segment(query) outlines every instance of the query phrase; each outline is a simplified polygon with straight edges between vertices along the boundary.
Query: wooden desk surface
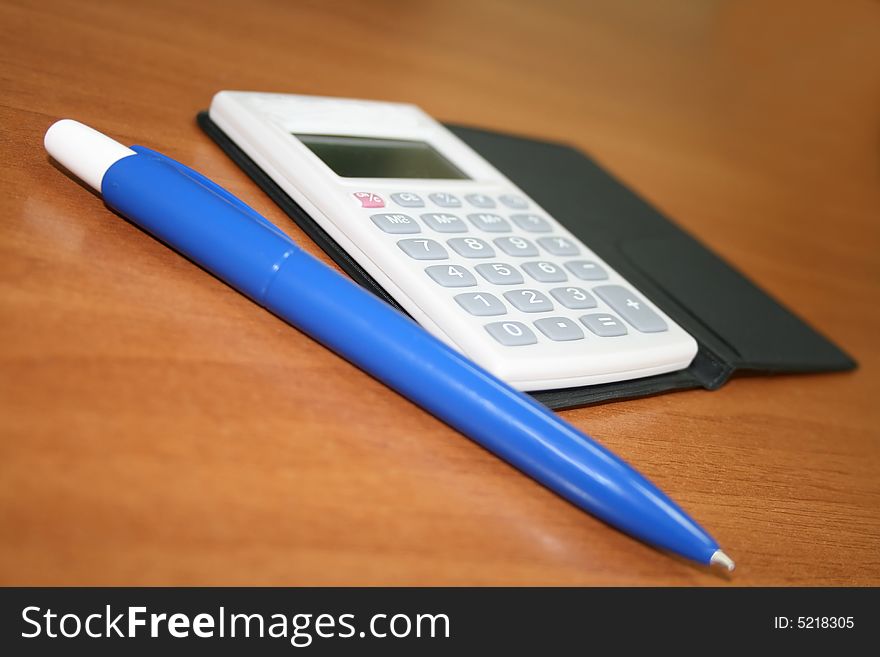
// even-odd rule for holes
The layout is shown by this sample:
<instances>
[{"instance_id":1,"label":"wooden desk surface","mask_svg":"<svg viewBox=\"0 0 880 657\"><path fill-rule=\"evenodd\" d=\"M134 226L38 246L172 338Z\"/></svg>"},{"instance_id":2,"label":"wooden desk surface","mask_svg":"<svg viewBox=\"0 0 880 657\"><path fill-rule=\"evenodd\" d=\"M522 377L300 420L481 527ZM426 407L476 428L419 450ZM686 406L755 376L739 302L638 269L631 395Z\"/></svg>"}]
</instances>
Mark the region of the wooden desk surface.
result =
<instances>
[{"instance_id":1,"label":"wooden desk surface","mask_svg":"<svg viewBox=\"0 0 880 657\"><path fill-rule=\"evenodd\" d=\"M880 5L872 2L529 2L464 0L424 2L108 2L3 0L0 4L2 159L0 170L0 572L1 584L646 584L880 584L880 310ZM584 149L856 357L862 369L848 374L737 379L716 393L697 391L565 412L565 417L638 466L712 531L741 566L730 580L660 554L586 516L117 217L50 162L42 148L42 133L58 117L76 117L128 143L154 146L208 174L285 228L311 253L320 253L196 126L193 116L226 87L411 101L445 120L571 142Z\"/></svg>"}]
</instances>

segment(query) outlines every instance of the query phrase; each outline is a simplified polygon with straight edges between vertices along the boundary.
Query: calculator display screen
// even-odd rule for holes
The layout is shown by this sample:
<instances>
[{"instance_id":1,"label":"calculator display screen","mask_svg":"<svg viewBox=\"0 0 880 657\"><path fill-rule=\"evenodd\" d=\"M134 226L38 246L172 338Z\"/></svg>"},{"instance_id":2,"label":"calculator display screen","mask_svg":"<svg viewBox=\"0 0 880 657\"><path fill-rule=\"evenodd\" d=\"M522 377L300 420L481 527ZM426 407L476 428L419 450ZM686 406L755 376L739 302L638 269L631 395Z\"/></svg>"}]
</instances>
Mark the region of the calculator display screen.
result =
<instances>
[{"instance_id":1,"label":"calculator display screen","mask_svg":"<svg viewBox=\"0 0 880 657\"><path fill-rule=\"evenodd\" d=\"M339 176L354 178L459 179L471 179L429 144L421 141L347 136L294 134L297 138L313 152Z\"/></svg>"}]
</instances>

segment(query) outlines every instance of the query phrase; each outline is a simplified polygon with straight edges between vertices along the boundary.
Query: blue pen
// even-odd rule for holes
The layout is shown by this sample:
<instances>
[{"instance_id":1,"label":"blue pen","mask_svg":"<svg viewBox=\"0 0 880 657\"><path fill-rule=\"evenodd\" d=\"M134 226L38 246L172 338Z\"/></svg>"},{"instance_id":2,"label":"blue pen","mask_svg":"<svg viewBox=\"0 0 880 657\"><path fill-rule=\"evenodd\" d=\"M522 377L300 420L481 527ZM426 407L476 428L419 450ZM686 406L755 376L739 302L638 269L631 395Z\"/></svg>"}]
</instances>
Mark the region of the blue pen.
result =
<instances>
[{"instance_id":1,"label":"blue pen","mask_svg":"<svg viewBox=\"0 0 880 657\"><path fill-rule=\"evenodd\" d=\"M76 121L61 120L48 129L44 145L51 156L102 194L107 205L276 315L313 338L577 506L638 539L703 564L716 564L732 571L735 563L719 548L718 543L655 486L612 453L526 395L510 387L434 337L410 319L297 247L280 229L204 176L161 154L140 146L129 148Z\"/></svg>"}]
</instances>

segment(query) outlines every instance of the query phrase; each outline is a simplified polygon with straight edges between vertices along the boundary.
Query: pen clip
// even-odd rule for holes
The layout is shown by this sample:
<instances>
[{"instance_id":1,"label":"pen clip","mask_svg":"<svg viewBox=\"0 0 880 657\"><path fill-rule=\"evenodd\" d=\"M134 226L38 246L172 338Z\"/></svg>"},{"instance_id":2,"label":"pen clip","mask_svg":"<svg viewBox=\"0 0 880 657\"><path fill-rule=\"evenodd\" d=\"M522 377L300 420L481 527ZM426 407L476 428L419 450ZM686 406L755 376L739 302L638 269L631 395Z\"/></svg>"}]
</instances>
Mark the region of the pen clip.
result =
<instances>
[{"instance_id":1,"label":"pen clip","mask_svg":"<svg viewBox=\"0 0 880 657\"><path fill-rule=\"evenodd\" d=\"M158 159L171 166L200 184L209 189L229 202L256 221L292 243L291 238L278 227L228 191L202 174L183 164L161 153L140 145L134 145L129 147L137 153Z\"/></svg>"}]
</instances>

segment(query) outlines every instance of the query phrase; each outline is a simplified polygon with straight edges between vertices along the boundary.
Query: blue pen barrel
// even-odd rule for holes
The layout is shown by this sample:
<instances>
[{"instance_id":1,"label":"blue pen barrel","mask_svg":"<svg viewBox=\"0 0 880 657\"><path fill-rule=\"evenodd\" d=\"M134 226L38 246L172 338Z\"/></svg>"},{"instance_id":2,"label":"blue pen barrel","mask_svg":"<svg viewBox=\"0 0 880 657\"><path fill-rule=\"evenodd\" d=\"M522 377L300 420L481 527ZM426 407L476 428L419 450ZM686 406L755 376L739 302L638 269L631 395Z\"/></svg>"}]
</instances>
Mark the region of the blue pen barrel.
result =
<instances>
[{"instance_id":1,"label":"blue pen barrel","mask_svg":"<svg viewBox=\"0 0 880 657\"><path fill-rule=\"evenodd\" d=\"M138 155L123 158L109 168L102 181L102 194L106 203L115 210L255 301L259 301L269 281L275 273L274 268L280 266L284 254L295 247L290 240L264 224L250 219L235 202L199 175L177 166L160 154L136 147Z\"/></svg>"},{"instance_id":2,"label":"blue pen barrel","mask_svg":"<svg viewBox=\"0 0 880 657\"><path fill-rule=\"evenodd\" d=\"M504 383L426 332L417 324L300 249L291 254L269 286L262 305L484 447L585 510L639 538L706 564L719 546L656 487L620 459L592 441L548 409Z\"/></svg>"},{"instance_id":3,"label":"blue pen barrel","mask_svg":"<svg viewBox=\"0 0 880 657\"><path fill-rule=\"evenodd\" d=\"M101 184L106 204L258 303L576 505L640 539L706 564L719 546L658 489L629 466L531 398L511 388L426 332L410 319L300 249L263 218L196 173L146 149L135 147L138 154L122 158L107 170Z\"/></svg>"}]
</instances>

